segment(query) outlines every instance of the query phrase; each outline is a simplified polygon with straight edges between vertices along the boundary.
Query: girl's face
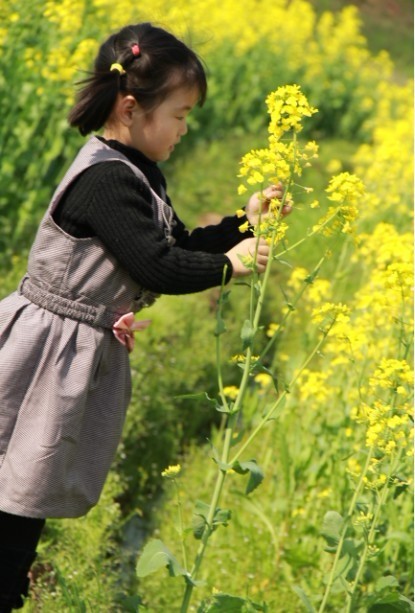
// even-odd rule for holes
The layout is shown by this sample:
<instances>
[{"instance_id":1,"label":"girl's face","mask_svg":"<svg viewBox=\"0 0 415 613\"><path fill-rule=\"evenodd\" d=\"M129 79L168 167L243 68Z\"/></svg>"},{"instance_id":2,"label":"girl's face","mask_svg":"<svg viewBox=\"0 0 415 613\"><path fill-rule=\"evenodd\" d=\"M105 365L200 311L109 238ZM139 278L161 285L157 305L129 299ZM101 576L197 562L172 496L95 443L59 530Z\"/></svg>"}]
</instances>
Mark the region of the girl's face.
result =
<instances>
[{"instance_id":1,"label":"girl's face","mask_svg":"<svg viewBox=\"0 0 415 613\"><path fill-rule=\"evenodd\" d=\"M138 106L134 113L133 122L130 129L131 145L140 151L147 157L156 162L166 161L169 157L175 146L187 132L186 117L198 101L199 95L197 88L177 88L151 113L147 114Z\"/></svg>"}]
</instances>

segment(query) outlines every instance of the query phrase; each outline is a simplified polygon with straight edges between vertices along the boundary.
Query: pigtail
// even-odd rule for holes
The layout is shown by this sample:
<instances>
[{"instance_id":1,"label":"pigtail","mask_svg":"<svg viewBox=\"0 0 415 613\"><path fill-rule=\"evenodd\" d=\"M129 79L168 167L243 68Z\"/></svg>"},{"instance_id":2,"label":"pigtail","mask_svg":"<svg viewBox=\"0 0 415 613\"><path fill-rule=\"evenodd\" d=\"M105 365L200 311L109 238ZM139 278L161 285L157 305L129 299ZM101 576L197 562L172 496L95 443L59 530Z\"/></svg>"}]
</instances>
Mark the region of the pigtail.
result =
<instances>
[{"instance_id":1,"label":"pigtail","mask_svg":"<svg viewBox=\"0 0 415 613\"><path fill-rule=\"evenodd\" d=\"M125 79L125 71L121 63L117 63L117 52L116 47L117 35L113 34L101 45L94 64L94 70L83 80L76 84L81 87L78 91L75 104L69 113L68 120L70 126L77 127L80 133L84 136L103 127L110 116L120 90Z\"/></svg>"},{"instance_id":2,"label":"pigtail","mask_svg":"<svg viewBox=\"0 0 415 613\"><path fill-rule=\"evenodd\" d=\"M99 130L106 122L109 117L116 100L117 95L120 90L122 76L118 70L113 70L103 73L93 73L84 80L79 83L82 87L78 92L76 102L68 116L69 124L73 127L77 127L82 135L86 135L91 132Z\"/></svg>"}]
</instances>

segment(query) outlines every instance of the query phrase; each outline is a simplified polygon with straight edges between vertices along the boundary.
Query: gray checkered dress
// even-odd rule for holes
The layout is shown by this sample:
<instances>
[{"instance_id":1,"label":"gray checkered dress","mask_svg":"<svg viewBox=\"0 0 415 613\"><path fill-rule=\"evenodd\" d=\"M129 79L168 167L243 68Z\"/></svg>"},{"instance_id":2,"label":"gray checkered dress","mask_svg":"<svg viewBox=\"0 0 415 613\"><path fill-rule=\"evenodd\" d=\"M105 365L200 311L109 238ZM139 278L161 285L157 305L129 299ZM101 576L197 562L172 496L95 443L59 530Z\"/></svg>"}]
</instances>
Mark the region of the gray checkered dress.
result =
<instances>
[{"instance_id":1,"label":"gray checkered dress","mask_svg":"<svg viewBox=\"0 0 415 613\"><path fill-rule=\"evenodd\" d=\"M144 174L119 153L93 136L81 150L56 191L41 224L29 257L28 270L17 291L0 302L0 511L30 517L75 517L85 514L98 500L119 440L131 391L129 359L127 349L114 336L110 328L120 316L131 311L136 312L153 302L157 296L138 286L96 237L80 239L68 235L54 223L51 214L68 186L89 166L109 160L116 160L128 164L136 175L147 184ZM155 222L163 228L168 241L172 244L172 210L152 191Z\"/></svg>"}]
</instances>

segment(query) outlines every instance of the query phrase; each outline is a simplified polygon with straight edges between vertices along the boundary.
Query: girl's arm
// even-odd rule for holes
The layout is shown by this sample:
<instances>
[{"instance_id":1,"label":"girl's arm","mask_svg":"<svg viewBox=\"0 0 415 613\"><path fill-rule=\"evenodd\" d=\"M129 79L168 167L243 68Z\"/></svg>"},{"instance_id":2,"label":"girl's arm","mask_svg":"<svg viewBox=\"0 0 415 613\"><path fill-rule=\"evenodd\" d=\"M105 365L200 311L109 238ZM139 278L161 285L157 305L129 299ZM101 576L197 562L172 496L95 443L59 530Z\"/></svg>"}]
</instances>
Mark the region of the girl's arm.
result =
<instances>
[{"instance_id":1,"label":"girl's arm","mask_svg":"<svg viewBox=\"0 0 415 613\"><path fill-rule=\"evenodd\" d=\"M193 250L202 250L211 253L217 253L226 252L245 239L254 235L250 230L241 232L240 228L246 226L246 222L252 225L256 224L259 218L259 214L266 215L271 198L281 200L284 194L284 189L281 183L267 187L262 194L258 192L252 195L247 204L246 209L246 214L239 216L236 215L232 216L224 217L220 223L202 228L198 228L189 233L182 222L176 217L177 226L175 234L179 245L184 249ZM288 202L283 208L282 214L285 215L289 213L291 208Z\"/></svg>"},{"instance_id":2,"label":"girl's arm","mask_svg":"<svg viewBox=\"0 0 415 613\"><path fill-rule=\"evenodd\" d=\"M182 221L175 215L175 219L177 224L174 233L178 246L189 251L196 251L201 250L210 253L222 253L226 252L245 239L253 235L249 230L243 233L238 229L248 220L245 215L241 217L233 216L229 216L225 217L217 224L195 229L191 233L186 229Z\"/></svg>"},{"instance_id":3,"label":"girl's arm","mask_svg":"<svg viewBox=\"0 0 415 613\"><path fill-rule=\"evenodd\" d=\"M148 190L126 165L119 163L106 163L95 169L93 173L94 178L89 197L83 208L83 220L90 230L90 235L96 235L120 263L141 286L156 293L165 294L182 294L198 292L222 284L223 268L227 266L226 283L233 276L238 276L249 273L243 268L235 250L229 249L220 253L209 253L202 251L190 251L178 245L172 247L168 244L163 232L155 223L152 206L148 199ZM254 250L253 239L249 239L237 248L243 255ZM77 187L78 193L87 189L88 178L85 173L83 180ZM76 200L77 194L72 192L72 199Z\"/></svg>"}]
</instances>

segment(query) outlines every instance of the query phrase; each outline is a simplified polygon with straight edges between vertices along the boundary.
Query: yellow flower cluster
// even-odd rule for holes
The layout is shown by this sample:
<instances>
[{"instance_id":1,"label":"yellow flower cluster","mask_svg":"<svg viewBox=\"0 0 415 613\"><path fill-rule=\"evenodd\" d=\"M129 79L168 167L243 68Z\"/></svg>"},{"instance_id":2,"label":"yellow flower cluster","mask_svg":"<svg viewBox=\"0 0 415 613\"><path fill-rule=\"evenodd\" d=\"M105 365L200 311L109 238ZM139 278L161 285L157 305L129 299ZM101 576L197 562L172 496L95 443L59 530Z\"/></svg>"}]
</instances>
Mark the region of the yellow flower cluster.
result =
<instances>
[{"instance_id":1,"label":"yellow flower cluster","mask_svg":"<svg viewBox=\"0 0 415 613\"><path fill-rule=\"evenodd\" d=\"M224 395L230 399L234 401L237 397L239 392L239 388L234 385L230 385L232 386L225 386L223 390Z\"/></svg>"},{"instance_id":2,"label":"yellow flower cluster","mask_svg":"<svg viewBox=\"0 0 415 613\"><path fill-rule=\"evenodd\" d=\"M181 470L181 466L179 463L178 465L174 465L168 466L163 472L162 470L161 476L164 478L171 479L175 479L180 474Z\"/></svg>"},{"instance_id":3,"label":"yellow flower cluster","mask_svg":"<svg viewBox=\"0 0 415 613\"><path fill-rule=\"evenodd\" d=\"M362 437L367 450L374 455L363 481L365 487L375 490L387 484L390 462L400 454L411 456L413 452L413 428L412 424L413 374L408 358L399 357L410 350L413 326L412 301L412 258L413 242L411 233L400 234L395 227L381 222L370 235L366 232L358 235L355 265L364 264L365 274L360 273L358 289L347 306L328 302L316 307L313 312L314 319L319 325L335 320L324 348L326 365L318 370L303 372L298 383L301 402L312 410L336 413L336 407L342 407L353 425L347 436ZM307 271L300 269L294 272L287 286L298 292L307 277ZM347 462L347 470L354 479L360 478L364 466L353 455ZM322 278L324 292L329 296L332 287ZM310 300L306 291L304 301ZM336 367L342 365L341 375ZM405 474L403 462L400 470Z\"/></svg>"},{"instance_id":4,"label":"yellow flower cluster","mask_svg":"<svg viewBox=\"0 0 415 613\"><path fill-rule=\"evenodd\" d=\"M260 388L264 390L271 386L273 380L272 376L266 373L262 372L263 373L259 373L254 377L254 381L259 384Z\"/></svg>"},{"instance_id":5,"label":"yellow flower cluster","mask_svg":"<svg viewBox=\"0 0 415 613\"><path fill-rule=\"evenodd\" d=\"M348 324L350 320L350 309L347 305L327 302L318 307L315 308L312 313L312 320L314 323L323 324L321 323L332 325L339 322Z\"/></svg>"},{"instance_id":6,"label":"yellow flower cluster","mask_svg":"<svg viewBox=\"0 0 415 613\"><path fill-rule=\"evenodd\" d=\"M370 528L372 520L373 520L373 513L369 512L367 513L361 512L354 518L353 523L355 525L366 529Z\"/></svg>"},{"instance_id":7,"label":"yellow flower cluster","mask_svg":"<svg viewBox=\"0 0 415 613\"><path fill-rule=\"evenodd\" d=\"M70 35L71 39L78 33L82 26L85 7L85 0L62 0L58 3L54 0L48 0L45 5L44 14L45 18L52 23L56 24L58 30L61 35Z\"/></svg>"},{"instance_id":8,"label":"yellow flower cluster","mask_svg":"<svg viewBox=\"0 0 415 613\"><path fill-rule=\"evenodd\" d=\"M267 330L266 335L270 338L271 338L279 331L281 327L280 324L274 323L270 323Z\"/></svg>"},{"instance_id":9,"label":"yellow flower cluster","mask_svg":"<svg viewBox=\"0 0 415 613\"><path fill-rule=\"evenodd\" d=\"M389 389L401 395L406 394L408 387L412 389L413 373L408 363L404 360L391 359L383 358L372 377L369 380L369 385L373 387L377 386L384 389Z\"/></svg>"},{"instance_id":10,"label":"yellow flower cluster","mask_svg":"<svg viewBox=\"0 0 415 613\"><path fill-rule=\"evenodd\" d=\"M363 218L372 218L381 208L385 219L385 214L389 214L389 219L395 224L406 223L413 213L413 128L414 122L413 99L413 83L409 82L404 85L391 85L385 81L381 81L378 86L379 92L379 102L377 110L371 117L370 126L372 134L372 144L362 144L356 154L354 160L356 171L363 179L367 188L367 195L362 213Z\"/></svg>"},{"instance_id":11,"label":"yellow flower cluster","mask_svg":"<svg viewBox=\"0 0 415 613\"><path fill-rule=\"evenodd\" d=\"M296 134L302 129L302 121L304 117L308 117L317 112L309 103L298 85L286 85L269 94L266 100L267 107L270 118L268 130L269 135L267 148L257 149L252 150L241 158L239 176L245 181L239 185L238 193L242 194L247 191L247 187L257 186L262 190L269 184L281 182L285 185L287 190L285 197L292 200L289 190L295 178L301 176L303 168L310 165L310 160L318 157L318 147L315 141L308 142L304 145L300 145L296 138ZM278 243L284 238L289 226L281 220L281 204L278 199L270 203L268 215L259 221L254 230L255 236L260 236L269 242ZM242 232L246 231L250 224L246 222L239 227ZM282 142L281 138L286 135L290 135L290 142Z\"/></svg>"},{"instance_id":12,"label":"yellow flower cluster","mask_svg":"<svg viewBox=\"0 0 415 613\"><path fill-rule=\"evenodd\" d=\"M257 185L263 188L267 183L287 182L291 180L294 175L301 176L302 169L310 164L310 160L316 158L318 153L318 147L315 141L311 141L302 146L296 140L291 138L289 142L282 142L281 138L288 133L291 137L302 129L302 121L304 117L309 117L318 110L311 107L298 85L286 85L269 94L266 100L267 107L270 118L268 129L269 133L268 148L250 150L241 160L239 176L243 178L245 184L239 187L239 193L246 191L246 184L251 187Z\"/></svg>"},{"instance_id":13,"label":"yellow flower cluster","mask_svg":"<svg viewBox=\"0 0 415 613\"><path fill-rule=\"evenodd\" d=\"M412 209L412 153L409 149L412 130L412 94L408 86L390 87L385 85L384 96L372 121L373 141L371 145L362 145L355 156L356 170L363 180L352 179L344 172L330 184L329 198L333 204L331 214L345 201L346 206L337 220L343 232L356 227L354 254L350 255L350 246L344 250L343 269L338 272L347 278L351 288L347 309L340 312L324 346L324 353L311 371L305 370L300 377L298 389L299 402L310 410L344 422L344 443L356 453L347 460L347 471L356 482L362 475L365 453L373 454L362 484L373 491L391 485L391 468L400 457L400 475L409 479L412 472L411 461L404 458L413 454L413 407L411 355L413 332L413 233L407 229ZM336 280L316 279L307 288L302 303L308 312L312 309L318 324L327 313L332 320L335 314L332 310L336 293ZM307 270L300 268L294 270L287 285L291 295L300 291L307 277ZM299 308L294 312L295 322L301 322L301 312ZM320 223L323 231L323 223L331 224L326 216Z\"/></svg>"},{"instance_id":14,"label":"yellow flower cluster","mask_svg":"<svg viewBox=\"0 0 415 613\"><path fill-rule=\"evenodd\" d=\"M308 369L304 369L301 374L297 385L301 388L301 398L304 405L309 407L311 403L311 411L314 407L323 405L328 402L334 391L332 386L328 382L333 374L333 370L329 368L322 371L315 371Z\"/></svg>"},{"instance_id":15,"label":"yellow flower cluster","mask_svg":"<svg viewBox=\"0 0 415 613\"><path fill-rule=\"evenodd\" d=\"M286 85L288 86L279 87L276 91L269 94L266 101L268 112L270 116L269 128L270 140L271 144L279 140L288 132L300 132L303 128L302 123L303 117L310 117L315 113L317 113L317 109L312 107L298 85Z\"/></svg>"},{"instance_id":16,"label":"yellow flower cluster","mask_svg":"<svg viewBox=\"0 0 415 613\"><path fill-rule=\"evenodd\" d=\"M352 232L354 228L354 222L356 221L361 203L365 192L363 183L357 176L346 172L333 176L326 191L328 199L334 203L328 210L324 217L314 226L313 230L317 232L321 231L325 236L329 236L335 232L340 231L347 234Z\"/></svg>"},{"instance_id":17,"label":"yellow flower cluster","mask_svg":"<svg viewBox=\"0 0 415 613\"><path fill-rule=\"evenodd\" d=\"M351 418L360 424L363 424L366 428L365 442L367 447L374 450L377 455L378 460L383 456L388 456L395 455L398 451L405 451L408 455L412 455L412 449L411 445L413 434L413 430L410 419L412 414L412 407L411 403L406 402L399 404L395 402L386 402L375 399L371 404L361 403L358 407L354 407L351 412Z\"/></svg>"},{"instance_id":18,"label":"yellow flower cluster","mask_svg":"<svg viewBox=\"0 0 415 613\"><path fill-rule=\"evenodd\" d=\"M230 361L234 364L244 364L246 361L246 355L242 354L237 354L233 356L232 356ZM253 363L259 359L259 356L253 355L251 357L251 363Z\"/></svg>"}]
</instances>

